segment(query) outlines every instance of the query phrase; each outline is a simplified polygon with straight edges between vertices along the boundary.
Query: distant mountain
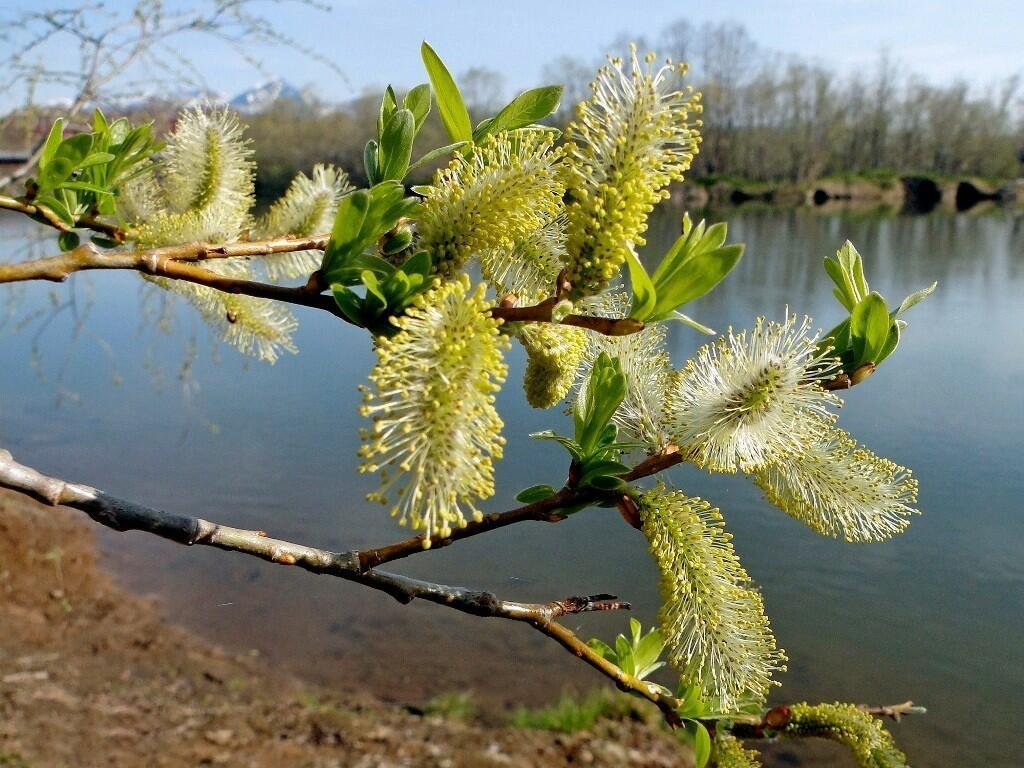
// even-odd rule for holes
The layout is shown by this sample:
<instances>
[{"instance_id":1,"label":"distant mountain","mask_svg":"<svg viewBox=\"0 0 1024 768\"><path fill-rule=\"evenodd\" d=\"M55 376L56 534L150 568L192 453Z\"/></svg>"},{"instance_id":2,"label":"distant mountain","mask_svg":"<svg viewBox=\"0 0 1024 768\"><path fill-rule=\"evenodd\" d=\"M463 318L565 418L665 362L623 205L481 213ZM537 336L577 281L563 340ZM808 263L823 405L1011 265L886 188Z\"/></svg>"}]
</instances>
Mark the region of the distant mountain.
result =
<instances>
[{"instance_id":1,"label":"distant mountain","mask_svg":"<svg viewBox=\"0 0 1024 768\"><path fill-rule=\"evenodd\" d=\"M266 109L275 102L281 100L293 101L300 104L307 105L311 102L307 95L303 93L301 89L282 79L273 79L264 82L242 92L233 97L228 103L232 108L241 113L257 113Z\"/></svg>"}]
</instances>

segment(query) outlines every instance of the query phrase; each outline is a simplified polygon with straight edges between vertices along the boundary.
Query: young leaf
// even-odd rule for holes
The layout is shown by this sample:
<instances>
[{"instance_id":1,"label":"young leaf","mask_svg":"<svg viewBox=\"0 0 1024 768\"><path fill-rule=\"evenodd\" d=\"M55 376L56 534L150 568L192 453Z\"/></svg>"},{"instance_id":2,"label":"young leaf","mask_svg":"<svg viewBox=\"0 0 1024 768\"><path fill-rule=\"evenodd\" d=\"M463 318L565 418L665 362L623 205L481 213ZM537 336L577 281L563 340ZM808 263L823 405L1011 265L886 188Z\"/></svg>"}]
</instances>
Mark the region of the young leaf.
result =
<instances>
[{"instance_id":1,"label":"young leaf","mask_svg":"<svg viewBox=\"0 0 1024 768\"><path fill-rule=\"evenodd\" d=\"M415 122L415 129L417 133L431 110L431 93L429 84L420 84L411 89L406 95L403 104L404 108L409 110L413 114Z\"/></svg>"},{"instance_id":2,"label":"young leaf","mask_svg":"<svg viewBox=\"0 0 1024 768\"><path fill-rule=\"evenodd\" d=\"M63 130L64 122L63 118L57 118L51 128L51 130L44 144L39 163L40 169L46 166L54 159L58 147L61 143L63 138Z\"/></svg>"},{"instance_id":3,"label":"young leaf","mask_svg":"<svg viewBox=\"0 0 1024 768\"><path fill-rule=\"evenodd\" d=\"M378 141L371 139L366 144L364 150L364 166L366 171L368 182L372 186L378 183L382 180L380 174L378 156Z\"/></svg>"},{"instance_id":4,"label":"young leaf","mask_svg":"<svg viewBox=\"0 0 1024 768\"><path fill-rule=\"evenodd\" d=\"M473 142L473 132L469 114L461 94L451 75L441 59L427 42L422 42L421 55L431 83L440 116L450 137L453 142Z\"/></svg>"},{"instance_id":5,"label":"young leaf","mask_svg":"<svg viewBox=\"0 0 1024 768\"><path fill-rule=\"evenodd\" d=\"M383 133L386 122L397 108L397 102L395 93L391 85L388 85L383 96L377 120L377 135L379 136Z\"/></svg>"},{"instance_id":6,"label":"young leaf","mask_svg":"<svg viewBox=\"0 0 1024 768\"><path fill-rule=\"evenodd\" d=\"M653 284L637 255L629 248L626 259L629 270L633 297L629 316L642 321L648 320L656 305L658 298Z\"/></svg>"},{"instance_id":7,"label":"young leaf","mask_svg":"<svg viewBox=\"0 0 1024 768\"><path fill-rule=\"evenodd\" d=\"M894 319L898 318L922 300L932 294L937 287L937 282L933 282L929 287L918 291L908 296L903 300L898 308L893 315Z\"/></svg>"},{"instance_id":8,"label":"young leaf","mask_svg":"<svg viewBox=\"0 0 1024 768\"><path fill-rule=\"evenodd\" d=\"M416 161L410 165L409 170L410 172L420 166L433 161L448 154L459 150L468 145L468 142L456 142L430 151L425 154ZM412 191L416 191L416 186Z\"/></svg>"},{"instance_id":9,"label":"young leaf","mask_svg":"<svg viewBox=\"0 0 1024 768\"><path fill-rule=\"evenodd\" d=\"M853 349L858 365L867 362L876 362L878 356L886 344L892 322L885 301L879 294L872 292L858 303L851 315L850 331Z\"/></svg>"},{"instance_id":10,"label":"young leaf","mask_svg":"<svg viewBox=\"0 0 1024 768\"><path fill-rule=\"evenodd\" d=\"M546 86L523 92L516 97L493 118L480 124L473 135L473 139L478 142L489 134L519 129L535 123L554 112L558 108L563 90L561 86Z\"/></svg>"},{"instance_id":11,"label":"young leaf","mask_svg":"<svg viewBox=\"0 0 1024 768\"><path fill-rule=\"evenodd\" d=\"M524 504L530 504L548 498L556 493L555 489L551 485L542 484L529 487L519 492L516 496L516 500Z\"/></svg>"},{"instance_id":12,"label":"young leaf","mask_svg":"<svg viewBox=\"0 0 1024 768\"><path fill-rule=\"evenodd\" d=\"M591 371L585 397L578 398L574 412L574 422L576 430L576 438L584 457L590 457L601 444L601 438L605 433L612 416L626 396L626 381L617 358L613 358L603 351L597 358Z\"/></svg>"},{"instance_id":13,"label":"young leaf","mask_svg":"<svg viewBox=\"0 0 1024 768\"><path fill-rule=\"evenodd\" d=\"M401 180L408 170L411 159L412 149L415 133L415 118L410 110L404 108L397 110L386 120L383 133L381 135L378 156L383 158L379 172L380 180Z\"/></svg>"},{"instance_id":14,"label":"young leaf","mask_svg":"<svg viewBox=\"0 0 1024 768\"><path fill-rule=\"evenodd\" d=\"M66 252L75 248L79 245L80 241L79 235L76 232L71 231L67 232L61 232L58 237L58 244L62 252Z\"/></svg>"},{"instance_id":15,"label":"young leaf","mask_svg":"<svg viewBox=\"0 0 1024 768\"><path fill-rule=\"evenodd\" d=\"M702 723L695 721L689 721L693 723L694 751L695 768L705 768L710 760L711 752L711 741L709 733L707 729Z\"/></svg>"}]
</instances>

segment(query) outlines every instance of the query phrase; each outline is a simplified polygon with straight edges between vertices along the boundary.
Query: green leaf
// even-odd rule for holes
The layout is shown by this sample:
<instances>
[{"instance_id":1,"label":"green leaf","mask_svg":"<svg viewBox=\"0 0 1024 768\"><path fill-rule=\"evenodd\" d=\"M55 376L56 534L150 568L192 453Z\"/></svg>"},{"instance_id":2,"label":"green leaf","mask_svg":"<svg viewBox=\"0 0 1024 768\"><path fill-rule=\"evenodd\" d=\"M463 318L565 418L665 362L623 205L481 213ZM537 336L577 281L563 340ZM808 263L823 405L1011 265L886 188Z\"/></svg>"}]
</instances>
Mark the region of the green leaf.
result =
<instances>
[{"instance_id":1,"label":"green leaf","mask_svg":"<svg viewBox=\"0 0 1024 768\"><path fill-rule=\"evenodd\" d=\"M915 305L933 293L937 287L937 282L933 282L930 286L914 293L905 298L893 315L893 319L898 318Z\"/></svg>"},{"instance_id":2,"label":"green leaf","mask_svg":"<svg viewBox=\"0 0 1024 768\"><path fill-rule=\"evenodd\" d=\"M64 157L56 157L39 173L39 185L42 190L54 190L61 184L71 176L75 169L75 164L71 159Z\"/></svg>"},{"instance_id":3,"label":"green leaf","mask_svg":"<svg viewBox=\"0 0 1024 768\"><path fill-rule=\"evenodd\" d=\"M409 275L417 274L425 278L431 275L432 267L432 260L429 251L420 250L408 259L399 269Z\"/></svg>"},{"instance_id":4,"label":"green leaf","mask_svg":"<svg viewBox=\"0 0 1024 768\"><path fill-rule=\"evenodd\" d=\"M473 140L477 142L489 134L519 129L535 123L551 114L558 108L563 90L562 86L546 86L526 91L518 95L491 120L482 122L473 134Z\"/></svg>"},{"instance_id":5,"label":"green leaf","mask_svg":"<svg viewBox=\"0 0 1024 768\"><path fill-rule=\"evenodd\" d=\"M698 253L686 261L681 274L675 274L663 283L659 282L655 284L658 300L652 319L661 319L668 316L674 310L707 294L723 280L739 262L744 252L744 244L733 244Z\"/></svg>"},{"instance_id":6,"label":"green leaf","mask_svg":"<svg viewBox=\"0 0 1024 768\"><path fill-rule=\"evenodd\" d=\"M75 232L71 231L72 232L61 232L58 237L58 245L64 253L75 248L79 245L80 241L79 235Z\"/></svg>"},{"instance_id":7,"label":"green leaf","mask_svg":"<svg viewBox=\"0 0 1024 768\"><path fill-rule=\"evenodd\" d=\"M857 366L867 362L876 362L880 353L886 345L892 322L884 299L877 292L872 292L858 303L851 314L850 323L851 342Z\"/></svg>"},{"instance_id":8,"label":"green leaf","mask_svg":"<svg viewBox=\"0 0 1024 768\"><path fill-rule=\"evenodd\" d=\"M593 638L587 641L587 646L592 649L604 658L611 660L615 660L615 651L605 642L597 638Z\"/></svg>"},{"instance_id":9,"label":"green leaf","mask_svg":"<svg viewBox=\"0 0 1024 768\"><path fill-rule=\"evenodd\" d=\"M356 325L363 326L362 313L362 301L356 293L343 285L336 283L332 283L331 288L336 304L349 321Z\"/></svg>"},{"instance_id":10,"label":"green leaf","mask_svg":"<svg viewBox=\"0 0 1024 768\"><path fill-rule=\"evenodd\" d=\"M586 463L580 480L585 483L592 477L603 475L613 476L629 474L631 468L619 462L610 460L599 460Z\"/></svg>"},{"instance_id":11,"label":"green leaf","mask_svg":"<svg viewBox=\"0 0 1024 768\"><path fill-rule=\"evenodd\" d=\"M63 140L57 149L56 158L65 158L71 161L76 169L81 164L90 153L92 146L94 140L92 134L84 133L75 135Z\"/></svg>"},{"instance_id":12,"label":"green leaf","mask_svg":"<svg viewBox=\"0 0 1024 768\"><path fill-rule=\"evenodd\" d=\"M44 206L50 210L65 224L70 227L75 226L75 220L65 204L56 198L50 195L41 195L36 198L35 204Z\"/></svg>"},{"instance_id":13,"label":"green leaf","mask_svg":"<svg viewBox=\"0 0 1024 768\"><path fill-rule=\"evenodd\" d=\"M375 274L369 270L365 270L360 273L360 280L367 289L368 295L372 295L380 300L382 305L387 306L387 300L381 289L380 284Z\"/></svg>"},{"instance_id":14,"label":"green leaf","mask_svg":"<svg viewBox=\"0 0 1024 768\"><path fill-rule=\"evenodd\" d=\"M469 114L461 94L451 75L441 59L427 42L423 42L421 49L422 58L431 83L434 95L443 124L453 142L473 142L473 132Z\"/></svg>"},{"instance_id":15,"label":"green leaf","mask_svg":"<svg viewBox=\"0 0 1024 768\"><path fill-rule=\"evenodd\" d=\"M631 248L627 250L626 260L629 270L633 297L629 316L643 322L650 316L656 304L658 297L655 291L655 287L635 252Z\"/></svg>"},{"instance_id":16,"label":"green leaf","mask_svg":"<svg viewBox=\"0 0 1024 768\"><path fill-rule=\"evenodd\" d=\"M600 491L607 492L619 492L626 493L630 488L629 484L624 481L620 477L608 475L597 475L589 478L584 484Z\"/></svg>"},{"instance_id":17,"label":"green leaf","mask_svg":"<svg viewBox=\"0 0 1024 768\"><path fill-rule=\"evenodd\" d=\"M519 492L516 496L516 500L524 504L530 504L548 498L557 492L552 486L544 484L537 484L529 487Z\"/></svg>"},{"instance_id":18,"label":"green leaf","mask_svg":"<svg viewBox=\"0 0 1024 768\"><path fill-rule=\"evenodd\" d=\"M54 122L43 146L42 152L40 156L39 167L41 169L48 165L54 159L58 147L61 143L63 139L63 132L64 122L63 118L57 118Z\"/></svg>"},{"instance_id":19,"label":"green leaf","mask_svg":"<svg viewBox=\"0 0 1024 768\"><path fill-rule=\"evenodd\" d=\"M381 181L378 157L378 141L371 139L365 144L363 159L368 181L372 187Z\"/></svg>"},{"instance_id":20,"label":"green leaf","mask_svg":"<svg viewBox=\"0 0 1024 768\"><path fill-rule=\"evenodd\" d=\"M406 95L403 104L413 115L415 120L415 129L417 133L431 110L431 93L429 84L424 83L416 86L409 91Z\"/></svg>"},{"instance_id":21,"label":"green leaf","mask_svg":"<svg viewBox=\"0 0 1024 768\"><path fill-rule=\"evenodd\" d=\"M433 161L443 156L459 150L468 145L468 142L457 142L429 151L409 166L410 172L420 166ZM413 191L418 190L414 186Z\"/></svg>"},{"instance_id":22,"label":"green leaf","mask_svg":"<svg viewBox=\"0 0 1024 768\"><path fill-rule=\"evenodd\" d=\"M386 122L397 108L397 101L395 93L391 85L388 85L383 96L377 120L377 134L379 138L383 133Z\"/></svg>"},{"instance_id":23,"label":"green leaf","mask_svg":"<svg viewBox=\"0 0 1024 768\"><path fill-rule=\"evenodd\" d=\"M677 711L681 717L694 717L699 716L704 713L704 706L701 698L702 694L700 686L695 684L682 691L677 697L681 699L682 703Z\"/></svg>"},{"instance_id":24,"label":"green leaf","mask_svg":"<svg viewBox=\"0 0 1024 768\"><path fill-rule=\"evenodd\" d=\"M695 725L693 733L694 741L694 752L695 768L705 768L710 760L711 752L711 741L709 733L707 729L702 723L695 721L691 721Z\"/></svg>"},{"instance_id":25,"label":"green leaf","mask_svg":"<svg viewBox=\"0 0 1024 768\"><path fill-rule=\"evenodd\" d=\"M370 194L367 190L357 190L343 198L338 207L332 232L331 241L340 245L350 243L357 239L362 228L369 208L371 199Z\"/></svg>"},{"instance_id":26,"label":"green leaf","mask_svg":"<svg viewBox=\"0 0 1024 768\"><path fill-rule=\"evenodd\" d=\"M902 329L907 324L901 320L895 320L892 325L885 343L879 352L876 360L874 361L876 365L880 363L893 353L898 346L900 339Z\"/></svg>"},{"instance_id":27,"label":"green leaf","mask_svg":"<svg viewBox=\"0 0 1024 768\"><path fill-rule=\"evenodd\" d=\"M92 152L79 166L79 168L84 168L107 163L115 159L115 155L105 152Z\"/></svg>"},{"instance_id":28,"label":"green leaf","mask_svg":"<svg viewBox=\"0 0 1024 768\"><path fill-rule=\"evenodd\" d=\"M114 239L103 236L104 235L95 234L91 236L91 241L99 247L107 249L119 247L121 243Z\"/></svg>"},{"instance_id":29,"label":"green leaf","mask_svg":"<svg viewBox=\"0 0 1024 768\"><path fill-rule=\"evenodd\" d=\"M676 320L685 324L701 333L708 335L714 335L716 332L711 328L702 324L681 312L676 311L667 317L662 319L671 320Z\"/></svg>"},{"instance_id":30,"label":"green leaf","mask_svg":"<svg viewBox=\"0 0 1024 768\"><path fill-rule=\"evenodd\" d=\"M112 191L96 185L78 181L66 181L59 185L59 189L70 189L91 192L100 195L113 195Z\"/></svg>"},{"instance_id":31,"label":"green leaf","mask_svg":"<svg viewBox=\"0 0 1024 768\"><path fill-rule=\"evenodd\" d=\"M560 435L550 430L543 430L545 431L535 432L530 434L531 438L556 441L568 450L573 457L578 460L583 460L584 456L581 446L576 440Z\"/></svg>"},{"instance_id":32,"label":"green leaf","mask_svg":"<svg viewBox=\"0 0 1024 768\"><path fill-rule=\"evenodd\" d=\"M851 242L847 240L837 252L835 257L826 257L824 264L825 269L837 287L836 297L847 310L852 312L855 307L869 292L863 270L862 258Z\"/></svg>"},{"instance_id":33,"label":"green leaf","mask_svg":"<svg viewBox=\"0 0 1024 768\"><path fill-rule=\"evenodd\" d=\"M664 640L658 630L654 629L640 639L635 645L634 656L639 672L651 667L656 669L661 667L658 661L664 648Z\"/></svg>"},{"instance_id":34,"label":"green leaf","mask_svg":"<svg viewBox=\"0 0 1024 768\"><path fill-rule=\"evenodd\" d=\"M408 170L411 159L412 149L415 133L415 119L411 111L403 108L395 111L387 120L380 138L378 155L383 158L379 174L381 180L401 180Z\"/></svg>"},{"instance_id":35,"label":"green leaf","mask_svg":"<svg viewBox=\"0 0 1024 768\"><path fill-rule=\"evenodd\" d=\"M578 399L574 411L574 422L576 430L576 439L582 450L584 456L589 457L600 444L600 440L614 413L625 398L626 392L626 382L618 360L603 352L597 358L591 371L585 396Z\"/></svg>"},{"instance_id":36,"label":"green leaf","mask_svg":"<svg viewBox=\"0 0 1024 768\"><path fill-rule=\"evenodd\" d=\"M407 229L402 229L391 236L381 249L381 252L386 255L393 255L399 253L407 248L411 245L413 237L412 232Z\"/></svg>"}]
</instances>

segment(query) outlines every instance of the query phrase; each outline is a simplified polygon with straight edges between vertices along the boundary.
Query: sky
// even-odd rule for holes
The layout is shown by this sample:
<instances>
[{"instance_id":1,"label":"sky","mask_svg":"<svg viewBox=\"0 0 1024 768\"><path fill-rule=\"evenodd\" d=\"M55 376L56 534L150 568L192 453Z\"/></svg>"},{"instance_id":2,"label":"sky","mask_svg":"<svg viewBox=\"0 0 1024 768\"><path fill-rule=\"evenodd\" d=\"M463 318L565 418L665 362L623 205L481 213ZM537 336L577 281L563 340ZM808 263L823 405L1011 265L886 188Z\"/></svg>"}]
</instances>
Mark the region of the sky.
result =
<instances>
[{"instance_id":1,"label":"sky","mask_svg":"<svg viewBox=\"0 0 1024 768\"><path fill-rule=\"evenodd\" d=\"M1019 0L977 0L957 3L928 0L747 0L688 1L566 0L372 0L334 0L326 13L289 2L264 5L282 32L308 43L341 68L344 77L324 66L279 49L253 51L266 60L267 69L300 87L311 83L326 101L340 101L382 84L410 85L424 80L418 50L420 41L427 38L456 73L476 65L496 70L505 76L509 90L541 84L544 64L565 55L592 59L613 41L625 35L656 40L661 29L681 18L697 26L706 21L738 21L745 25L755 41L763 47L812 59L842 72L873 66L883 48L918 75L938 84L962 78L979 87L1024 70L1024 4ZM229 96L255 84L263 77L240 57L212 47L209 39L181 39L178 53L196 63L212 88ZM76 4L47 0L5 2L0 21L27 9L37 10ZM128 0L106 0L107 8L124 10L135 4ZM71 57L69 50L50 50L49 57ZM172 9L196 4L170 1L166 4ZM0 37L0 49L15 44Z\"/></svg>"}]
</instances>

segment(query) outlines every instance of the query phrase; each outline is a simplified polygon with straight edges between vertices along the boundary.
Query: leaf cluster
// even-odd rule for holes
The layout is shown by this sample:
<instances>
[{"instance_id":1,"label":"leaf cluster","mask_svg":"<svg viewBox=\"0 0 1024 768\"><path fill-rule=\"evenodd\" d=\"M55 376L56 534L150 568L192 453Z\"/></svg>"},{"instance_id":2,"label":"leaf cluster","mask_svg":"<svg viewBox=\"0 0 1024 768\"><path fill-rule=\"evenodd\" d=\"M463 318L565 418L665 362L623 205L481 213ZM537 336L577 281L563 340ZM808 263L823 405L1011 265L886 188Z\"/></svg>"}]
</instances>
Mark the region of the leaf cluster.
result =
<instances>
[{"instance_id":1,"label":"leaf cluster","mask_svg":"<svg viewBox=\"0 0 1024 768\"><path fill-rule=\"evenodd\" d=\"M55 121L43 146L36 176L28 182L30 197L37 204L50 209L68 228L74 228L79 218L88 214L111 215L115 214L115 196L119 188L146 169L148 159L163 146L154 137L152 123L133 127L125 117L110 123L98 108L93 115L93 131L64 137L65 122L61 117ZM60 239L61 247L67 250L78 244L78 235L68 231ZM117 245L102 238L93 238L97 243L106 246Z\"/></svg>"},{"instance_id":2,"label":"leaf cluster","mask_svg":"<svg viewBox=\"0 0 1024 768\"><path fill-rule=\"evenodd\" d=\"M529 129L555 130L536 124L557 110L562 96L563 86L545 86L525 91L518 95L494 116L483 120L473 127L469 113L462 95L454 79L441 59L425 41L421 48L421 53L443 124L453 142L447 149L463 148L473 143L478 143L491 134Z\"/></svg>"},{"instance_id":3,"label":"leaf cluster","mask_svg":"<svg viewBox=\"0 0 1024 768\"><path fill-rule=\"evenodd\" d=\"M726 245L727 224L722 222L707 226L704 220L694 225L688 214L683 217L682 233L664 256L653 274L649 275L637 256L631 251L627 258L633 294L633 298L629 316L643 322L654 322L673 319L681 321L702 332L711 334L713 331L678 311L680 307L710 292L738 263L744 251L744 244Z\"/></svg>"},{"instance_id":4,"label":"leaf cluster","mask_svg":"<svg viewBox=\"0 0 1024 768\"><path fill-rule=\"evenodd\" d=\"M534 438L554 440L566 448L572 458L577 487L590 489L611 495L632 494L632 488L622 479L631 469L617 460L621 452L633 448L634 444L617 442L618 428L612 421L612 417L627 395L627 383L618 359L603 352L597 358L591 371L584 396L577 399L573 410L574 436L570 438L548 430L531 434ZM527 503L555 492L548 486L533 486L520 493L518 499Z\"/></svg>"},{"instance_id":5,"label":"leaf cluster","mask_svg":"<svg viewBox=\"0 0 1024 768\"><path fill-rule=\"evenodd\" d=\"M825 257L824 268L835 284L833 294L849 313L849 317L843 320L824 337L823 344L828 345L839 359L844 372L851 373L868 364L878 365L893 353L898 345L902 331L908 324L900 317L935 290L937 283L907 296L895 310L890 311L885 299L878 293L870 290L864 274L862 257L850 241L846 241L834 257Z\"/></svg>"},{"instance_id":6,"label":"leaf cluster","mask_svg":"<svg viewBox=\"0 0 1024 768\"><path fill-rule=\"evenodd\" d=\"M371 252L383 239L388 238L381 248L381 254L389 255L392 249L404 250L412 241L408 230L395 231L403 220L413 214L418 203L415 198L406 197L404 188L398 180L386 180L367 190L358 190L345 197L339 205L331 237L326 248L321 269L322 279L331 289L337 304L348 320L375 333L390 333L395 329L387 320L404 310L418 294L431 286L431 257L425 250L417 253L398 266ZM362 295L351 289L357 286L363 287Z\"/></svg>"}]
</instances>

